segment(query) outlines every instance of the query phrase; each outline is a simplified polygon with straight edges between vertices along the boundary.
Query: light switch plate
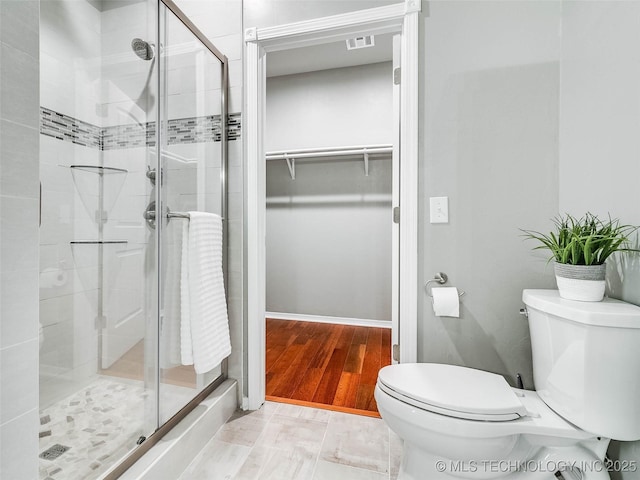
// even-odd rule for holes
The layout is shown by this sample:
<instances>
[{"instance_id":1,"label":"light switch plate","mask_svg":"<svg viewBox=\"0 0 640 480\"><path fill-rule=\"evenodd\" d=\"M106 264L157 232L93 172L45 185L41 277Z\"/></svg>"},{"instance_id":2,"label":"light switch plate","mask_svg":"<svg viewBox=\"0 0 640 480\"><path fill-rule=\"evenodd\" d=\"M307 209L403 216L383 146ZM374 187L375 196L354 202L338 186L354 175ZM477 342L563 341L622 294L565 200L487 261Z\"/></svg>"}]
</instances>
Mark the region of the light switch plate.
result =
<instances>
[{"instance_id":1,"label":"light switch plate","mask_svg":"<svg viewBox=\"0 0 640 480\"><path fill-rule=\"evenodd\" d=\"M437 223L449 223L448 205L448 197L430 197L430 223L434 224Z\"/></svg>"}]
</instances>

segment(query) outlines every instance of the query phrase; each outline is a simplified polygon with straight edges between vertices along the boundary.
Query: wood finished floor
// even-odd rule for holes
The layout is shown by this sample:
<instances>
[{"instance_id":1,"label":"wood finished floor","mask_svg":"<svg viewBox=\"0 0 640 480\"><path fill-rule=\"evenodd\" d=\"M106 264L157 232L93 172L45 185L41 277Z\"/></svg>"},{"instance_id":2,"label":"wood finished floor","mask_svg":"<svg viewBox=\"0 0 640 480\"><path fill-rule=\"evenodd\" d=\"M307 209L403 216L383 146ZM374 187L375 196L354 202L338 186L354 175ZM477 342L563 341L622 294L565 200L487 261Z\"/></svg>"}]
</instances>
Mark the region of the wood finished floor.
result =
<instances>
[{"instance_id":1,"label":"wood finished floor","mask_svg":"<svg viewBox=\"0 0 640 480\"><path fill-rule=\"evenodd\" d=\"M100 370L100 374L135 380L144 380L144 341L140 341L108 368ZM174 385L192 388L196 388L196 375L193 366L178 366L173 368L161 370L161 382Z\"/></svg>"},{"instance_id":2,"label":"wood finished floor","mask_svg":"<svg viewBox=\"0 0 640 480\"><path fill-rule=\"evenodd\" d=\"M334 410L377 415L377 407L373 394L379 369L391 363L391 329L283 320L266 319L266 394L268 399L311 406L323 406Z\"/></svg>"}]
</instances>

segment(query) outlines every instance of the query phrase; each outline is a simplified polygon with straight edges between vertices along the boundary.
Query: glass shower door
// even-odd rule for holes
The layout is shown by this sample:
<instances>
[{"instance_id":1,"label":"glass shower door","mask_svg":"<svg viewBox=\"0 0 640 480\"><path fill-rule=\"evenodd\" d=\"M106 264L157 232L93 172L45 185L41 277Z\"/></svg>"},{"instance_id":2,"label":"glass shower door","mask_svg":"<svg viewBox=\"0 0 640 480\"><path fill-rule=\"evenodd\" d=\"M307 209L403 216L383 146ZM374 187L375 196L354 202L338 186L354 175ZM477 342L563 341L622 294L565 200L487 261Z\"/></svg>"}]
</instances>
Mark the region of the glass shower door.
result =
<instances>
[{"instance_id":1,"label":"glass shower door","mask_svg":"<svg viewBox=\"0 0 640 480\"><path fill-rule=\"evenodd\" d=\"M93 2L86 0L52 0L41 3L41 151L42 219L40 229L40 314L41 332L40 365L40 425L39 452L40 478L83 479L98 478L135 448L140 438L149 436L157 429L156 360L158 302L157 233L147 227L142 215L149 198L157 194L146 173L157 165L154 144L158 91L156 35L157 10L153 2Z\"/></svg>"},{"instance_id":2,"label":"glass shower door","mask_svg":"<svg viewBox=\"0 0 640 480\"><path fill-rule=\"evenodd\" d=\"M156 442L172 426L166 422L181 410L195 407L199 392L206 396L222 378L223 364L198 374L180 358L180 289L182 230L188 220L176 213L194 211L225 214L225 122L226 58L217 52L170 0L129 0L106 2L87 0L49 0L41 3L41 148L42 218L40 230L40 478L95 479L113 469L107 478L116 478L128 464Z\"/></svg>"},{"instance_id":3,"label":"glass shower door","mask_svg":"<svg viewBox=\"0 0 640 480\"><path fill-rule=\"evenodd\" d=\"M164 212L169 213L169 218L164 215L160 230L162 250L160 258L161 268L161 309L159 353L160 369L159 402L159 423L163 424L222 373L222 364L205 373L196 374L193 365L182 365L180 348L185 346L181 338L181 270L183 228L189 220L184 214L190 211L215 213L224 216L224 164L223 65L213 53L201 43L174 13L162 5L160 20L160 35L162 47L161 70L160 133L162 185L161 202Z\"/></svg>"}]
</instances>

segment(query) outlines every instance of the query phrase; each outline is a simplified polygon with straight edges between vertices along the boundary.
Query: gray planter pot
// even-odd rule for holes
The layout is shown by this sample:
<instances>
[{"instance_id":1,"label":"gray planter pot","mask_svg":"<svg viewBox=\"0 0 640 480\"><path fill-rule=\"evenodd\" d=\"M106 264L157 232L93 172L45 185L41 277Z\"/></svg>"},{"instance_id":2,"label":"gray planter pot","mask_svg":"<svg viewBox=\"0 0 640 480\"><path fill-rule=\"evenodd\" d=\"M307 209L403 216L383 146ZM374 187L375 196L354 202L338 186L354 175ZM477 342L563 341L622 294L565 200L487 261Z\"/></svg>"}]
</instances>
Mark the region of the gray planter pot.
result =
<instances>
[{"instance_id":1,"label":"gray planter pot","mask_svg":"<svg viewBox=\"0 0 640 480\"><path fill-rule=\"evenodd\" d=\"M572 265L555 263L554 268L560 296L565 299L581 301L600 301L604 298L606 265Z\"/></svg>"}]
</instances>

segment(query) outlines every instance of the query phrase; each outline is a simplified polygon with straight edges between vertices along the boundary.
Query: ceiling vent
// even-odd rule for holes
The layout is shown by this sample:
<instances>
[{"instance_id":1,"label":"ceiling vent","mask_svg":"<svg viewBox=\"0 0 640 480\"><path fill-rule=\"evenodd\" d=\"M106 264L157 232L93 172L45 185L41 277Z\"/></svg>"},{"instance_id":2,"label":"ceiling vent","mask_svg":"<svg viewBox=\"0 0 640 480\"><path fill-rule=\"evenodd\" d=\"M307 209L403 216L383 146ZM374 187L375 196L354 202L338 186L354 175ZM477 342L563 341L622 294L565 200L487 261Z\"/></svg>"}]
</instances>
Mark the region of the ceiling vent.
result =
<instances>
[{"instance_id":1,"label":"ceiling vent","mask_svg":"<svg viewBox=\"0 0 640 480\"><path fill-rule=\"evenodd\" d=\"M375 44L373 35L367 35L365 36L361 36L353 38L346 40L347 50L353 50L362 48L373 47Z\"/></svg>"}]
</instances>

